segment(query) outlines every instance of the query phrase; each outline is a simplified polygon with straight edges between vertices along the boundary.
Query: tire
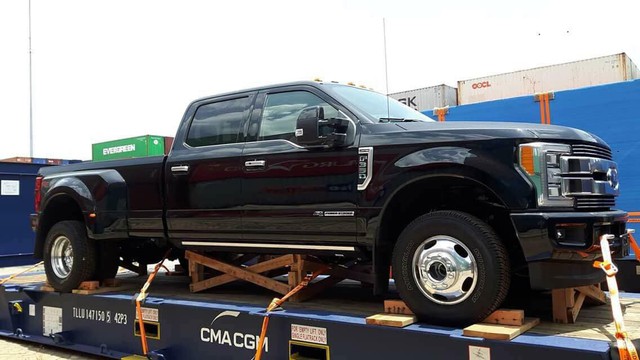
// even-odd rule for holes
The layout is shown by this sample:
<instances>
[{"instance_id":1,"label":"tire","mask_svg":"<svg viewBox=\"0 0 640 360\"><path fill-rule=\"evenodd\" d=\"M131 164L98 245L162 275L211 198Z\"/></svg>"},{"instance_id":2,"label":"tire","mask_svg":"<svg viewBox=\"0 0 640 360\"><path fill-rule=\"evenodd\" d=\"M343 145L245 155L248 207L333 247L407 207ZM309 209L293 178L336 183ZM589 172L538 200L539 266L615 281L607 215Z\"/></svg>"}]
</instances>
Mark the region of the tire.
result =
<instances>
[{"instance_id":1,"label":"tire","mask_svg":"<svg viewBox=\"0 0 640 360\"><path fill-rule=\"evenodd\" d=\"M45 241L44 250L44 261L45 271L49 284L57 291L66 293L78 287L81 282L88 280L93 276L96 269L96 254L94 241L86 236L86 230L82 222L76 221L62 221L54 225L48 233Z\"/></svg>"},{"instance_id":2,"label":"tire","mask_svg":"<svg viewBox=\"0 0 640 360\"><path fill-rule=\"evenodd\" d=\"M101 282L107 279L115 278L119 268L119 260L120 250L117 243L102 241L97 244L98 253L97 254L97 261L95 274L93 278Z\"/></svg>"},{"instance_id":3,"label":"tire","mask_svg":"<svg viewBox=\"0 0 640 360\"><path fill-rule=\"evenodd\" d=\"M502 304L507 294L510 283L510 273L509 258L505 247L492 229L478 218L460 211L436 211L418 217L403 230L394 248L392 259L393 275L397 289L401 297L421 321L442 325L455 326L462 326L482 321ZM422 264L422 269L417 265Z\"/></svg>"}]
</instances>

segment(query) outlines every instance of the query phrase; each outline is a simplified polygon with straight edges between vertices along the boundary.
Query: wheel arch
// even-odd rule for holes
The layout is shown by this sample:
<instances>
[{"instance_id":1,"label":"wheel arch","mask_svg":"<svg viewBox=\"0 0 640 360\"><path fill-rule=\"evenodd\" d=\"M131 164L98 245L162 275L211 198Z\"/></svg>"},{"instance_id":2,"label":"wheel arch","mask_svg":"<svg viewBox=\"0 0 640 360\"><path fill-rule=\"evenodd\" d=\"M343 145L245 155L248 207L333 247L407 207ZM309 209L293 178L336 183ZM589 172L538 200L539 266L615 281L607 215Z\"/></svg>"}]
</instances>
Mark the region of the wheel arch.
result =
<instances>
[{"instance_id":1,"label":"wheel arch","mask_svg":"<svg viewBox=\"0 0 640 360\"><path fill-rule=\"evenodd\" d=\"M59 222L69 220L75 220L86 224L83 213L83 210L75 198L67 193L63 192L58 193L48 197L40 216L36 233L34 255L38 259L42 259L44 255L43 250L46 237L52 227Z\"/></svg>"},{"instance_id":2,"label":"wheel arch","mask_svg":"<svg viewBox=\"0 0 640 360\"><path fill-rule=\"evenodd\" d=\"M384 205L379 218L379 224L372 235L374 243L374 264L376 276L376 293L386 291L388 269L394 245L403 229L419 216L433 211L444 210L455 210L465 212L477 217L491 226L503 242L512 258L511 263L519 267L525 261L520 244L509 214L513 204L513 194L508 194L509 199L505 199L504 193L509 190L501 186L497 189L494 185L495 179L488 174L476 169L457 165L424 173L399 187L390 195Z\"/></svg>"}]
</instances>

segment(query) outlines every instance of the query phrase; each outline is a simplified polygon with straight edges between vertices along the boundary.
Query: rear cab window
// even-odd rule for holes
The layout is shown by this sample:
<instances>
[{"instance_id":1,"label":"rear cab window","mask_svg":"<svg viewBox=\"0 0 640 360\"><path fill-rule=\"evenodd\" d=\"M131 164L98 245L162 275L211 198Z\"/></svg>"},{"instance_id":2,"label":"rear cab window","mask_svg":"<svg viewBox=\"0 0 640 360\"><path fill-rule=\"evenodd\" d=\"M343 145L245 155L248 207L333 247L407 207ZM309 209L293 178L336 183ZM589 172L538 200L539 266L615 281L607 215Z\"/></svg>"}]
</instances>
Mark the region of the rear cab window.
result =
<instances>
[{"instance_id":1,"label":"rear cab window","mask_svg":"<svg viewBox=\"0 0 640 360\"><path fill-rule=\"evenodd\" d=\"M239 135L243 122L247 119L251 103L252 97L247 95L242 97L217 101L199 106L193 118L186 137L186 144L193 147L197 147L235 143L239 141Z\"/></svg>"}]
</instances>

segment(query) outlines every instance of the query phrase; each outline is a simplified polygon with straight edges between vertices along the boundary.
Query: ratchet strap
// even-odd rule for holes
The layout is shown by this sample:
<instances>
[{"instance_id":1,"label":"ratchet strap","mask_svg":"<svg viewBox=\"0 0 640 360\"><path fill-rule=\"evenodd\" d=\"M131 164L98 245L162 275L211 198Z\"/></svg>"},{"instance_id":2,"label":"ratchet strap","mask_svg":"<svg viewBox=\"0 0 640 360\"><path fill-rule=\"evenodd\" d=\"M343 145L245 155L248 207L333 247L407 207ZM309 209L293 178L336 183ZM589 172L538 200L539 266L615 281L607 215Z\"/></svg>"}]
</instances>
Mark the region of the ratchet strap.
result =
<instances>
[{"instance_id":1,"label":"ratchet strap","mask_svg":"<svg viewBox=\"0 0 640 360\"><path fill-rule=\"evenodd\" d=\"M612 262L609 240L615 237L612 235L602 235L600 238L600 243L603 259L603 261L595 261L593 266L601 269L605 272L607 284L609 290L612 312L616 331L615 336L619 354L621 360L639 360L638 353L627 333L625 328L623 315L620 302L619 293L615 276L618 271L617 267ZM635 251L637 244L629 232L629 238ZM636 251L636 259L639 255Z\"/></svg>"},{"instance_id":2,"label":"ratchet strap","mask_svg":"<svg viewBox=\"0 0 640 360\"><path fill-rule=\"evenodd\" d=\"M145 300L147 296L147 291L158 272L160 268L164 268L165 270L169 271L163 264L165 260L166 260L172 249L169 249L165 254L163 258L155 267L153 271L149 276L147 280L141 290L136 296L135 302L136 304L136 313L140 329L140 333L143 355L147 356L148 352L148 347L145 328L142 314L141 305Z\"/></svg>"},{"instance_id":3,"label":"ratchet strap","mask_svg":"<svg viewBox=\"0 0 640 360\"><path fill-rule=\"evenodd\" d=\"M6 278L0 280L0 286L20 275L29 271L43 264L45 262L43 261L40 262L30 267L25 270L20 271Z\"/></svg>"},{"instance_id":4,"label":"ratchet strap","mask_svg":"<svg viewBox=\"0 0 640 360\"><path fill-rule=\"evenodd\" d=\"M267 308L264 317L260 336L257 349L256 350L255 360L261 360L263 346L266 335L269 322L269 313L282 305L287 299L295 294L299 291L306 287L312 280L326 271L328 267L324 267L310 274L306 275L304 279L294 288L281 298L280 299L276 298L273 299Z\"/></svg>"}]
</instances>

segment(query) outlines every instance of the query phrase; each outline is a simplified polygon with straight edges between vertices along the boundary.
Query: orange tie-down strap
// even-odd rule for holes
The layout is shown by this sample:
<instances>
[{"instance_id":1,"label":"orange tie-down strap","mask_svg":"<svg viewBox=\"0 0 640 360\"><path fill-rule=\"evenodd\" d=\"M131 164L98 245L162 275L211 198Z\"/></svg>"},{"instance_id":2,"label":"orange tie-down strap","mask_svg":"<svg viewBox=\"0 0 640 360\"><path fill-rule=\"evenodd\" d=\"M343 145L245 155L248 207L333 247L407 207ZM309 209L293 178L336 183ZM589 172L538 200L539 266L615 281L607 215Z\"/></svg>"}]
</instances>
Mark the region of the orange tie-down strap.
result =
<instances>
[{"instance_id":1,"label":"orange tie-down strap","mask_svg":"<svg viewBox=\"0 0 640 360\"><path fill-rule=\"evenodd\" d=\"M594 262L593 266L601 269L605 272L607 284L609 291L612 313L616 331L615 336L620 360L640 360L637 350L626 332L617 283L615 276L617 273L617 268L612 262L611 254L609 244L609 238L613 238L613 235L604 235L600 237L600 242L603 260L602 262L598 261ZM637 244L631 233L628 233L630 242L635 250L638 248ZM638 252L635 257L638 258Z\"/></svg>"},{"instance_id":2,"label":"orange tie-down strap","mask_svg":"<svg viewBox=\"0 0 640 360\"><path fill-rule=\"evenodd\" d=\"M140 333L141 343L143 355L147 355L149 351L145 328L144 327L144 322L141 305L147 296L147 291L158 272L160 268L164 268L168 272L170 271L163 265L170 253L172 249L169 249L165 254L163 258L155 267L153 272L149 275L148 279L143 286L139 294L137 294L135 301L136 308L136 312L140 329Z\"/></svg>"},{"instance_id":3,"label":"orange tie-down strap","mask_svg":"<svg viewBox=\"0 0 640 360\"><path fill-rule=\"evenodd\" d=\"M262 350L268 327L269 321L269 313L275 309L281 306L288 298L292 296L305 287L314 279L318 276L327 271L328 267L324 267L317 270L311 274L305 276L305 278L294 288L280 299L274 298L270 304L267 308L263 321L261 332L259 339L258 346L256 349L256 354L254 358L256 360L261 360Z\"/></svg>"},{"instance_id":4,"label":"orange tie-down strap","mask_svg":"<svg viewBox=\"0 0 640 360\"><path fill-rule=\"evenodd\" d=\"M640 262L640 248L635 239L631 233L629 233L629 242L632 249L634 253L635 258Z\"/></svg>"}]
</instances>

